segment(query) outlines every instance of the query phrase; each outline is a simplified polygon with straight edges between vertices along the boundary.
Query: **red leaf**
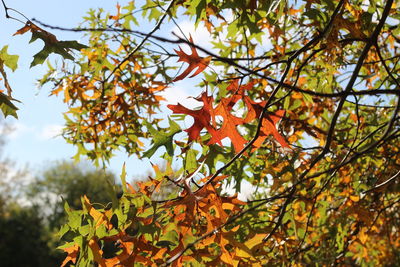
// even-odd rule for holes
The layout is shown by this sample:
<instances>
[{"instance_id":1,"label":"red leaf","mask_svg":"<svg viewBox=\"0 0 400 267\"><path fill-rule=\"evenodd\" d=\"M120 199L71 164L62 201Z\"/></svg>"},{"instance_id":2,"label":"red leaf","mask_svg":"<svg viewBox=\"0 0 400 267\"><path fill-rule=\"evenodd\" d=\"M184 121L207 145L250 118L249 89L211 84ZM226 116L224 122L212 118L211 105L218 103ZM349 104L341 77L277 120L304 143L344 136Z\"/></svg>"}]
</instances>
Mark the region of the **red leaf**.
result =
<instances>
[{"instance_id":1,"label":"red leaf","mask_svg":"<svg viewBox=\"0 0 400 267\"><path fill-rule=\"evenodd\" d=\"M234 92L234 94L239 95L244 95L245 91L249 90L253 88L254 84L253 82L249 82L248 84L243 85L239 85L239 79L234 79L231 83L226 89L229 91Z\"/></svg>"},{"instance_id":2,"label":"red leaf","mask_svg":"<svg viewBox=\"0 0 400 267\"><path fill-rule=\"evenodd\" d=\"M278 110L275 114L269 115L266 116L263 120L261 131L259 136L253 144L254 148L256 148L260 147L267 137L268 135L272 134L276 141L279 142L282 147L289 147L288 143L286 141L282 135L280 135L280 134L276 128L276 125L283 116L285 114L285 110Z\"/></svg>"},{"instance_id":3,"label":"red leaf","mask_svg":"<svg viewBox=\"0 0 400 267\"><path fill-rule=\"evenodd\" d=\"M193 124L190 128L185 130L189 135L189 142L196 140L199 138L201 130L205 127L211 135L217 135L216 129L212 125L214 121L214 111L212 106L213 100L213 96L207 96L207 92L203 92L199 97L195 98L197 100L203 102L203 107L198 110L192 110L185 107L180 104L174 105L168 105L168 108L172 110L174 114L184 114L192 116L194 120Z\"/></svg>"},{"instance_id":4,"label":"red leaf","mask_svg":"<svg viewBox=\"0 0 400 267\"><path fill-rule=\"evenodd\" d=\"M227 90L233 92L233 96L229 98L221 99L221 101L215 110L215 114L223 117L223 122L222 126L218 131L218 135L213 135L209 143L211 144L219 142L224 138L227 137L230 139L234 146L235 152L239 152L244 146L247 142L238 131L236 127L243 124L248 123L259 117L262 111L265 102L256 102L246 95L246 91L247 91L253 88L254 84L253 82L243 85L239 85L239 80L235 78L227 88ZM233 107L239 100L243 100L247 107L248 112L244 119L234 116L231 112Z\"/></svg>"},{"instance_id":5,"label":"red leaf","mask_svg":"<svg viewBox=\"0 0 400 267\"><path fill-rule=\"evenodd\" d=\"M244 119L244 123L249 123L253 120L259 117L265 104L265 101L259 102L252 101L251 98L245 95L245 92L253 88L254 84L253 82L249 82L248 84L242 85L239 86L239 80L235 78L227 88L227 90L233 92L234 94L230 99L231 103L230 106L233 107L236 102L240 100L243 100L247 107L248 112L247 113L246 117Z\"/></svg>"},{"instance_id":6,"label":"red leaf","mask_svg":"<svg viewBox=\"0 0 400 267\"><path fill-rule=\"evenodd\" d=\"M202 72L208 65L211 59L211 57L209 57L203 58L199 56L195 47L191 46L192 55L187 54L179 47L180 50L174 50L177 54L179 57L178 62L180 61L188 63L189 65L185 71L174 79L173 82L178 81L183 79L187 77L193 70L197 68L193 75L189 76L190 78L195 76ZM191 35L189 39L192 44L193 42Z\"/></svg>"},{"instance_id":7,"label":"red leaf","mask_svg":"<svg viewBox=\"0 0 400 267\"><path fill-rule=\"evenodd\" d=\"M208 144L213 144L217 143L221 145L224 138L229 138L233 145L236 153L242 149L248 141L238 132L237 126L252 122L254 119L259 118L266 101L257 102L253 101L250 97L246 95L246 91L250 90L255 85L251 82L245 85L239 85L238 80L234 80L226 89L234 94L228 98L222 98L216 108L213 107L213 96L208 96L206 91L196 100L203 102L203 107L198 110L191 110L179 104L175 105L167 105L174 113L190 115L194 118L194 123L189 129L185 130L189 135L189 142L198 139L203 128L206 128L211 137ZM275 114L268 116L263 120L263 124L259 138L254 143L254 148L261 146L268 135L272 134L277 141L284 147L288 147L287 142L279 133L275 127L275 125L281 118L284 114L285 110L279 110ZM245 118L240 118L235 116L231 113L234 106L239 100L243 101L247 108L247 113ZM216 130L215 119L217 115L222 116L223 120L221 127Z\"/></svg>"}]
</instances>

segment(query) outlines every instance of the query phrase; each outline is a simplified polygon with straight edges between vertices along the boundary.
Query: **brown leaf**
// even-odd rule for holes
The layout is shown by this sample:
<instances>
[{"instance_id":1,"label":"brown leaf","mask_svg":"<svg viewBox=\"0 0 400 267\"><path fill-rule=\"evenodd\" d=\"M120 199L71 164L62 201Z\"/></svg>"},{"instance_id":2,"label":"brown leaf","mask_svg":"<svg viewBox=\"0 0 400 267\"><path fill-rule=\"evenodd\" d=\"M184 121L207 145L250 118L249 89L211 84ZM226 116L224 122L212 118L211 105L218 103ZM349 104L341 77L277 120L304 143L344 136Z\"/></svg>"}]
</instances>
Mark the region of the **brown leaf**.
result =
<instances>
[{"instance_id":1,"label":"brown leaf","mask_svg":"<svg viewBox=\"0 0 400 267\"><path fill-rule=\"evenodd\" d=\"M52 34L44 30L33 23L29 21L24 25L26 26L23 27L13 34L13 35L17 35L21 34L21 35L29 31L33 33L35 32L42 33L46 40L47 41L51 43L57 43L58 41L55 35Z\"/></svg>"}]
</instances>

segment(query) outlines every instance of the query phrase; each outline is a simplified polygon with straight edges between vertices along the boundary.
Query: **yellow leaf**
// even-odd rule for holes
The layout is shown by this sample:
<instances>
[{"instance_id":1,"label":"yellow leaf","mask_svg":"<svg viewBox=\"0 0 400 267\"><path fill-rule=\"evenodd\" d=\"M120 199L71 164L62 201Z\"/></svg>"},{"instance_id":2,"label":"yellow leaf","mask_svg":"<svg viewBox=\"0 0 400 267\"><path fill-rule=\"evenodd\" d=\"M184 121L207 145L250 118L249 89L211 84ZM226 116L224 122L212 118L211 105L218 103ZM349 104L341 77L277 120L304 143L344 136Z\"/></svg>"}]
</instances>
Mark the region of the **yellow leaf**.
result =
<instances>
[{"instance_id":1,"label":"yellow leaf","mask_svg":"<svg viewBox=\"0 0 400 267\"><path fill-rule=\"evenodd\" d=\"M250 248L250 249L259 244L263 242L262 241L265 236L265 234L256 234L254 237L244 243L246 246Z\"/></svg>"},{"instance_id":2,"label":"yellow leaf","mask_svg":"<svg viewBox=\"0 0 400 267\"><path fill-rule=\"evenodd\" d=\"M368 238L368 235L367 235L365 230L361 230L363 231L360 231L359 238L362 244L365 244Z\"/></svg>"},{"instance_id":3,"label":"yellow leaf","mask_svg":"<svg viewBox=\"0 0 400 267\"><path fill-rule=\"evenodd\" d=\"M350 199L354 202L358 202L360 198L361 197L357 196L352 195L351 197L350 195Z\"/></svg>"},{"instance_id":4,"label":"yellow leaf","mask_svg":"<svg viewBox=\"0 0 400 267\"><path fill-rule=\"evenodd\" d=\"M224 249L223 251L222 249L222 253L220 257L221 261L222 261L228 264L233 265L233 260L231 256L228 251Z\"/></svg>"},{"instance_id":5,"label":"yellow leaf","mask_svg":"<svg viewBox=\"0 0 400 267\"><path fill-rule=\"evenodd\" d=\"M241 258L252 258L252 255L246 251L241 249L241 248L236 247L235 253L236 251L236 256L237 256Z\"/></svg>"}]
</instances>

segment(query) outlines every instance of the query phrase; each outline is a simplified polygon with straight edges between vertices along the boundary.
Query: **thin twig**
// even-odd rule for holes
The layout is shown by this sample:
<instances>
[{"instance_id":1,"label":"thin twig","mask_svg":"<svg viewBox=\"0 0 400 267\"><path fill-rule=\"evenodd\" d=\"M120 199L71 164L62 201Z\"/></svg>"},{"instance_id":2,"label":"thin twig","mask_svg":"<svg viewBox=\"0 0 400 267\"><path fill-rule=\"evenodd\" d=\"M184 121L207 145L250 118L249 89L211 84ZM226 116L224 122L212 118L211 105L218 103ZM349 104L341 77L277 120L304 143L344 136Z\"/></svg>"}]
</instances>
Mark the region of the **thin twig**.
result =
<instances>
[{"instance_id":1,"label":"thin twig","mask_svg":"<svg viewBox=\"0 0 400 267\"><path fill-rule=\"evenodd\" d=\"M381 188L393 182L400 177L400 171L398 172L390 178L387 180L386 181L374 186L374 187L363 192L365 194L369 193L373 191Z\"/></svg>"},{"instance_id":2,"label":"thin twig","mask_svg":"<svg viewBox=\"0 0 400 267\"><path fill-rule=\"evenodd\" d=\"M155 32L159 29L164 20L167 16L170 10L174 4L175 0L172 0L166 10L164 14L160 19L155 26L142 40L123 60L117 65L105 79L104 82L106 82L115 72L118 69L134 55L144 44L152 35Z\"/></svg>"}]
</instances>

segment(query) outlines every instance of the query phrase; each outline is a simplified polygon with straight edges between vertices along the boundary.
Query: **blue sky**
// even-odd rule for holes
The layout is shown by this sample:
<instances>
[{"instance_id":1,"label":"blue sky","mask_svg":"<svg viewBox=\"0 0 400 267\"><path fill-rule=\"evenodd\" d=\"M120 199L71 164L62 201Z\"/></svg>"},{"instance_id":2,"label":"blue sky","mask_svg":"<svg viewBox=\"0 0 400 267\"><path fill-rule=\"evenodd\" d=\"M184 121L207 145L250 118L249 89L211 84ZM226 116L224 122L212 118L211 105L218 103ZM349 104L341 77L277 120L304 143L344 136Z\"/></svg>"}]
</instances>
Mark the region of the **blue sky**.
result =
<instances>
[{"instance_id":1,"label":"blue sky","mask_svg":"<svg viewBox=\"0 0 400 267\"><path fill-rule=\"evenodd\" d=\"M70 159L74 156L76 148L66 142L60 137L55 137L64 124L63 113L68 110L61 98L49 97L50 88L38 89L35 83L46 71L46 65L29 68L33 55L42 49L43 43L39 41L29 44L30 34L13 36L14 33L24 25L18 22L5 18L4 10L0 8L0 49L5 45L9 45L8 53L20 55L18 68L14 73L8 71L9 81L13 89L13 97L21 101L19 105L18 120L9 117L5 120L14 126L15 130L8 138L5 147L5 154L17 163L21 167L27 164L34 175L47 167L52 162L64 159ZM69 27L75 27L81 22L83 17L90 8L101 8L112 13L116 13L116 1L109 1L87 0L83 1L71 0L67 1L53 0L18 0L5 0L9 6L21 12L30 19L34 18L51 25ZM192 79L185 79L174 84L163 93L165 100L162 114L170 115L171 111L164 107L168 104L174 104L178 102L192 109L201 105L191 97L199 96L202 89L194 87L202 79L200 75ZM163 154L164 150L160 148L151 159L140 160L133 156L129 157L123 153L119 153L110 162L108 169L118 175L125 161L128 179L143 178L151 169L151 163L160 163L159 156ZM180 27L186 36L192 35L194 42L206 49L213 50L211 37L205 27L200 24L196 29L193 23L182 17L178 22ZM82 34L53 30L48 30L60 40L79 40ZM171 31L181 35L174 24L168 24L161 27L157 34L171 37ZM242 184L243 194L243 199L255 189L248 183ZM189 115L182 125L183 130L191 126L192 121ZM145 31L152 26L141 23L140 31ZM269 40L264 35L263 43L268 46ZM122 6L130 1L118 1ZM182 49L188 52L189 48L183 45ZM185 138L184 132L178 136ZM174 47L167 46L172 52ZM137 18L140 22L140 12ZM142 1L137 1L139 6Z\"/></svg>"},{"instance_id":2,"label":"blue sky","mask_svg":"<svg viewBox=\"0 0 400 267\"><path fill-rule=\"evenodd\" d=\"M43 44L40 40L29 44L30 34L12 36L23 24L13 20L5 18L4 9L0 10L0 37L0 48L5 45L9 45L8 53L20 55L18 68L14 73L7 70L9 81L13 89L13 97L20 100L18 115L19 119L15 120L9 116L6 121L14 127L14 132L8 136L4 154L17 162L18 166L27 165L34 171L39 171L49 165L50 162L63 159L70 159L75 153L75 149L72 145L68 144L60 137L55 137L62 127L64 121L62 113L66 111L67 107L60 98L53 96L49 97L50 88L37 89L36 80L46 72L46 65L29 68L33 55L42 49ZM87 10L100 7L112 13L116 12L115 1L96 1L92 0L80 1L73 0L67 1L49 1L44 0L28 1L9 1L5 3L10 7L19 11L29 18L34 18L51 25L70 27L75 27L80 23ZM166 104L173 104L178 101L187 105L196 106L196 102L187 96L196 96L201 92L192 86L199 81L193 80L179 82L165 92L164 96L167 100ZM117 174L120 172L122 164L126 161L126 166L129 177L142 177L145 171L151 168L150 160L138 160L135 156L128 157L123 153L119 153L115 158L111 160L109 168ZM187 34L191 33L196 41L207 48L211 48L207 31L201 27L195 30L193 25L187 21L180 21L180 25ZM49 30L60 40L79 40L82 34L53 30ZM161 29L163 34L167 34L173 30L175 26L167 25ZM161 162L157 157L163 152L161 148L158 153L151 159L153 163ZM18 14L10 13L10 15L20 18ZM130 1L118 1L122 5ZM57 57L52 57L53 61Z\"/></svg>"},{"instance_id":3,"label":"blue sky","mask_svg":"<svg viewBox=\"0 0 400 267\"><path fill-rule=\"evenodd\" d=\"M15 130L7 139L5 150L5 155L16 161L19 166L28 164L33 171L39 171L47 166L49 162L64 159L70 159L75 153L75 148L67 143L60 137L55 137L60 130L64 122L62 113L68 109L60 97L49 97L50 88L43 88L39 90L35 84L37 79L46 71L46 65L29 68L33 55L43 47L43 43L39 41L29 44L30 34L12 36L16 31L25 25L10 19L6 19L3 8L1 8L0 15L0 48L5 45L9 45L8 53L20 55L18 69L13 73L7 69L8 78L13 90L13 97L20 100L18 115L18 121L8 116L5 121L12 125ZM96 1L92 0L80 1L73 0L63 1L36 0L10 1L5 2L10 7L19 11L29 18L34 18L52 25L59 25L73 27L78 25L88 9L100 7L115 12L116 1ZM119 173L123 162L127 161L127 170L130 175L138 175L143 171L143 167L150 168L149 162L141 162L134 158L129 159L122 153L111 161L110 167L115 173ZM51 31L60 40L78 40L81 34L58 31ZM20 18L17 14L10 11L10 15ZM119 1L122 5L129 1Z\"/></svg>"}]
</instances>

